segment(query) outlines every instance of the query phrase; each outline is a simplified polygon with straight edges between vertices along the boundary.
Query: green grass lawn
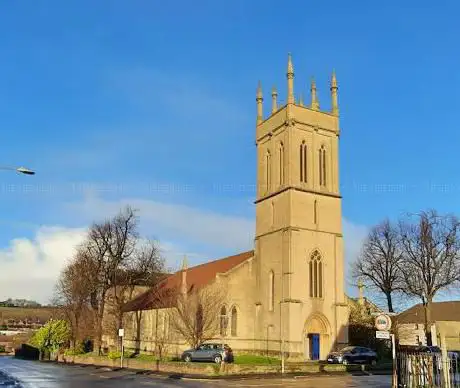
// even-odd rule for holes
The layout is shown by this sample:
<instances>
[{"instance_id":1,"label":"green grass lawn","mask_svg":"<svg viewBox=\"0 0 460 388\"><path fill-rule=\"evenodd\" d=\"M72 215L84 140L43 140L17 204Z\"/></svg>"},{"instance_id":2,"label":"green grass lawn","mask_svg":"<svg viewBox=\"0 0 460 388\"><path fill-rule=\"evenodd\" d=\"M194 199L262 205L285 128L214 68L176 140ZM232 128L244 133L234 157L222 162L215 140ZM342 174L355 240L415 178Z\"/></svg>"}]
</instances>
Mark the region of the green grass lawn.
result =
<instances>
[{"instance_id":1,"label":"green grass lawn","mask_svg":"<svg viewBox=\"0 0 460 388\"><path fill-rule=\"evenodd\" d=\"M262 356L258 355L243 354L241 355L235 355L234 358L234 363L237 364L260 365L276 365L281 363L280 359L273 357Z\"/></svg>"},{"instance_id":2,"label":"green grass lawn","mask_svg":"<svg viewBox=\"0 0 460 388\"><path fill-rule=\"evenodd\" d=\"M133 358L137 360L142 361L154 362L158 360L158 358L156 355L140 353L140 354L135 355L131 355L131 358ZM174 357L170 356L165 356L163 359L163 361L177 361Z\"/></svg>"},{"instance_id":3,"label":"green grass lawn","mask_svg":"<svg viewBox=\"0 0 460 388\"><path fill-rule=\"evenodd\" d=\"M270 357L258 355L244 354L239 355L235 355L234 360L234 364L247 365L280 365L281 361L279 358L274 357ZM134 355L132 352L125 352L124 356L126 360L127 359L135 359L140 361L153 362L157 361L157 356L149 354L144 354L142 353ZM107 356L99 356L94 353L79 354L78 356L83 357L102 357L107 358ZM162 361L180 361L172 357L165 357Z\"/></svg>"}]
</instances>

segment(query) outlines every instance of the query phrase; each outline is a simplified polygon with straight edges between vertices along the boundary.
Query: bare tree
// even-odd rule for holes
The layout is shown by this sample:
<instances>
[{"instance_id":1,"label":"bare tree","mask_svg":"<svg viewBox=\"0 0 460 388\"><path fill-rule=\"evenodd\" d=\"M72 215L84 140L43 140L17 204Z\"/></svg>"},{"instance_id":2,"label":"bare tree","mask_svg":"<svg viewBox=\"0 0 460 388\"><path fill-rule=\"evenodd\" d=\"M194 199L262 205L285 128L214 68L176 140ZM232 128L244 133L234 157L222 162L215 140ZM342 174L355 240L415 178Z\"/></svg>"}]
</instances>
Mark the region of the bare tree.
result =
<instances>
[{"instance_id":1,"label":"bare tree","mask_svg":"<svg viewBox=\"0 0 460 388\"><path fill-rule=\"evenodd\" d=\"M55 300L65 311L73 331L73 343L79 338L81 314L85 313L85 323L91 317L93 329L94 349L100 353L104 328L109 327L110 333L117 337L117 329L123 327L123 317L122 306L133 297L135 292L142 291L139 286L151 287L164 277L164 261L155 242L140 238L138 231L138 219L133 209L127 206L116 215L102 222L95 222L89 229L85 240L77 249L76 255L63 271L56 286Z\"/></svg>"},{"instance_id":2,"label":"bare tree","mask_svg":"<svg viewBox=\"0 0 460 388\"><path fill-rule=\"evenodd\" d=\"M433 209L408 218L400 222L400 232L402 251L402 259L400 269L404 279L404 293L419 298L425 308L425 331L428 346L432 345L431 330L431 305L436 294L440 291L448 289L460 281L460 227L459 220L453 215L440 215Z\"/></svg>"},{"instance_id":3,"label":"bare tree","mask_svg":"<svg viewBox=\"0 0 460 388\"><path fill-rule=\"evenodd\" d=\"M139 241L131 253L131 255L121 262L117 268L116 279L113 283L113 287L110 291L108 301L111 307L110 312L113 316L115 320L115 330L123 327L123 307L127 302L133 298L133 294L137 286L151 287L158 283L164 276L164 261L156 242L152 241Z\"/></svg>"},{"instance_id":4,"label":"bare tree","mask_svg":"<svg viewBox=\"0 0 460 388\"><path fill-rule=\"evenodd\" d=\"M220 311L226 300L226 291L216 285L194 290L187 293L177 292L175 296L175 307L170 310L170 316L169 320L171 329L178 334L182 336L189 345L193 347L197 347L204 342L212 339L219 335Z\"/></svg>"},{"instance_id":5,"label":"bare tree","mask_svg":"<svg viewBox=\"0 0 460 388\"><path fill-rule=\"evenodd\" d=\"M123 262L128 260L133 253L138 236L137 231L138 221L133 208L127 207L113 218L101 223L94 223L89 230L88 237L79 251L81 256L85 258L87 264L86 267L91 271L87 274L91 282L90 305L94 312L95 322L95 350L100 353L102 340L103 328L103 321L108 290L118 283L118 276Z\"/></svg>"},{"instance_id":6,"label":"bare tree","mask_svg":"<svg viewBox=\"0 0 460 388\"><path fill-rule=\"evenodd\" d=\"M402 257L397 228L392 225L389 220L386 220L371 229L363 245L361 253L357 260L353 265L352 274L355 279L360 279L370 288L384 294L387 304L389 312L394 312L393 297L394 293L402 289L402 275L399 266Z\"/></svg>"},{"instance_id":7,"label":"bare tree","mask_svg":"<svg viewBox=\"0 0 460 388\"><path fill-rule=\"evenodd\" d=\"M80 330L89 298L90 282L86 272L83 268L84 262L78 254L74 259L62 270L55 289L54 301L54 305L61 307L71 328L71 344L73 349L80 338Z\"/></svg>"}]
</instances>

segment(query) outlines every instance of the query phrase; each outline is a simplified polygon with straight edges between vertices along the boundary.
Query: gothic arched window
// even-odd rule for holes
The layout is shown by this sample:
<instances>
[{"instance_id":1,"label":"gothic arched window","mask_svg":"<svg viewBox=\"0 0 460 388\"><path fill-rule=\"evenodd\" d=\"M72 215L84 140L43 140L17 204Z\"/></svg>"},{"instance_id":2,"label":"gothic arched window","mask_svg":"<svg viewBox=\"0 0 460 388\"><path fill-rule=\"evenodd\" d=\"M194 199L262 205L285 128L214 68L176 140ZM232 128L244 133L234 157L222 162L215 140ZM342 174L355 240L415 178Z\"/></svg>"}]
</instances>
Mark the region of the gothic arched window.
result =
<instances>
[{"instance_id":1,"label":"gothic arched window","mask_svg":"<svg viewBox=\"0 0 460 388\"><path fill-rule=\"evenodd\" d=\"M225 306L222 306L220 313L220 335L222 336L226 336L227 320L227 311Z\"/></svg>"},{"instance_id":2,"label":"gothic arched window","mask_svg":"<svg viewBox=\"0 0 460 388\"><path fill-rule=\"evenodd\" d=\"M304 140L301 144L300 147L300 181L303 183L307 183L307 174L308 176L307 167L307 146Z\"/></svg>"},{"instance_id":3,"label":"gothic arched window","mask_svg":"<svg viewBox=\"0 0 460 388\"><path fill-rule=\"evenodd\" d=\"M275 206L273 200L271 203L271 226L273 226L275 222Z\"/></svg>"},{"instance_id":4,"label":"gothic arched window","mask_svg":"<svg viewBox=\"0 0 460 388\"><path fill-rule=\"evenodd\" d=\"M283 185L284 183L284 146L283 142L280 142L279 147L279 181L280 185Z\"/></svg>"},{"instance_id":5,"label":"gothic arched window","mask_svg":"<svg viewBox=\"0 0 460 388\"><path fill-rule=\"evenodd\" d=\"M269 288L268 293L268 305L269 311L273 311L274 309L274 273L272 269L269 273L269 280L268 284Z\"/></svg>"},{"instance_id":6,"label":"gothic arched window","mask_svg":"<svg viewBox=\"0 0 460 388\"><path fill-rule=\"evenodd\" d=\"M314 203L314 224L317 224L317 217L318 219L317 215L318 217L317 212L317 201L315 198Z\"/></svg>"},{"instance_id":7,"label":"gothic arched window","mask_svg":"<svg viewBox=\"0 0 460 388\"><path fill-rule=\"evenodd\" d=\"M319 176L320 186L326 186L326 175L327 177L326 170L326 150L323 144L319 150Z\"/></svg>"},{"instance_id":8,"label":"gothic arched window","mask_svg":"<svg viewBox=\"0 0 460 388\"><path fill-rule=\"evenodd\" d=\"M231 311L231 335L233 336L237 336L237 313L238 315L236 307L234 306Z\"/></svg>"},{"instance_id":9,"label":"gothic arched window","mask_svg":"<svg viewBox=\"0 0 460 388\"><path fill-rule=\"evenodd\" d=\"M322 298L323 280L323 272L321 256L319 252L316 249L312 254L310 258L309 265L310 294L310 297L317 298Z\"/></svg>"},{"instance_id":10,"label":"gothic arched window","mask_svg":"<svg viewBox=\"0 0 460 388\"><path fill-rule=\"evenodd\" d=\"M266 191L268 191L270 190L271 182L271 155L269 150L267 150L266 157Z\"/></svg>"}]
</instances>

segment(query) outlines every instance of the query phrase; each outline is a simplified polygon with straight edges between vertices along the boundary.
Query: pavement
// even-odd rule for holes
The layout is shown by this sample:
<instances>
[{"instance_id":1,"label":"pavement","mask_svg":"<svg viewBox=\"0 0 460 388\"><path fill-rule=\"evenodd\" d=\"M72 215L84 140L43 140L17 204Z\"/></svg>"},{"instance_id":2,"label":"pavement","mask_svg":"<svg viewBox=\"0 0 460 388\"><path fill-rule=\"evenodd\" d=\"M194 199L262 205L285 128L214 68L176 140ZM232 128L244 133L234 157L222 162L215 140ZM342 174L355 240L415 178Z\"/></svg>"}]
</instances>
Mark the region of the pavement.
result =
<instances>
[{"instance_id":1,"label":"pavement","mask_svg":"<svg viewBox=\"0 0 460 388\"><path fill-rule=\"evenodd\" d=\"M147 374L131 370L114 370L104 367L65 365L20 360L3 356L0 360L0 387L17 388L71 388L94 387L98 388L137 387L163 387L167 388L176 387L201 387L205 388L224 387L294 387L311 388L316 387L325 388L332 387L336 388L349 387L367 387L386 388L391 387L391 376L379 375L346 375L294 376L286 378L252 378L225 380L218 380L183 378L176 378L151 374Z\"/></svg>"}]
</instances>

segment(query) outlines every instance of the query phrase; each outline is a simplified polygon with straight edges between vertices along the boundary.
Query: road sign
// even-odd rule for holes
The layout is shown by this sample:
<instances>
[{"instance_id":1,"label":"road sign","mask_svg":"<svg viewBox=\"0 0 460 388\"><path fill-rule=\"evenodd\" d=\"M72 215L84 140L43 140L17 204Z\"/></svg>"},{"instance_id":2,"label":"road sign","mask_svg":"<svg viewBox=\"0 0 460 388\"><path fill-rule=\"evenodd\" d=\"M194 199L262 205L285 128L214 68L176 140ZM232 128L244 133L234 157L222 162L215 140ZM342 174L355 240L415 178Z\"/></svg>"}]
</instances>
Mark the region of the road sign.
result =
<instances>
[{"instance_id":1,"label":"road sign","mask_svg":"<svg viewBox=\"0 0 460 388\"><path fill-rule=\"evenodd\" d=\"M376 338L381 339L390 339L390 333L387 331L376 331Z\"/></svg>"},{"instance_id":2,"label":"road sign","mask_svg":"<svg viewBox=\"0 0 460 388\"><path fill-rule=\"evenodd\" d=\"M124 329L119 329L118 332L119 337L123 337L124 335Z\"/></svg>"},{"instance_id":3,"label":"road sign","mask_svg":"<svg viewBox=\"0 0 460 388\"><path fill-rule=\"evenodd\" d=\"M388 315L384 314L381 314L377 316L375 320L375 326L377 330L382 331L387 331L391 329L391 319Z\"/></svg>"}]
</instances>

